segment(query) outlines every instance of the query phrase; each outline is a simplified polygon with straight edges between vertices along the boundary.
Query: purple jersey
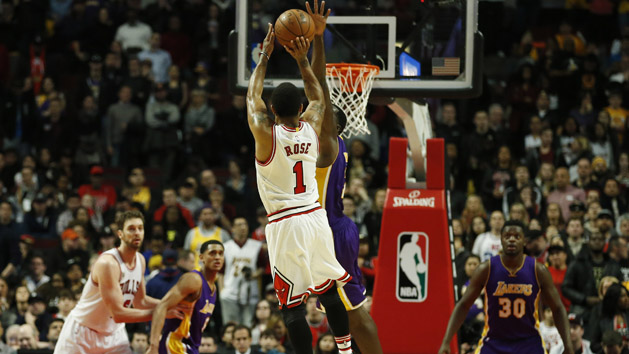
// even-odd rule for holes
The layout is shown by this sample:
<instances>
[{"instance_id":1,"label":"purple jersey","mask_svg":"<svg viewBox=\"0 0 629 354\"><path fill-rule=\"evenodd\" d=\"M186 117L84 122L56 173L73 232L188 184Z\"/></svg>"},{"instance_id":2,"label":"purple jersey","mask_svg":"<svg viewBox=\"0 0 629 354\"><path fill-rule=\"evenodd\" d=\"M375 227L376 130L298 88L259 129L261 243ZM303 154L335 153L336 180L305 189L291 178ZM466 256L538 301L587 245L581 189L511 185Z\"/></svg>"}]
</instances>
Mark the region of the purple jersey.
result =
<instances>
[{"instance_id":1,"label":"purple jersey","mask_svg":"<svg viewBox=\"0 0 629 354\"><path fill-rule=\"evenodd\" d=\"M317 168L316 173L316 178L318 186L320 205L325 208L329 222L332 227L346 216L343 213L343 204L342 200L344 193L346 178L346 170L348 162L348 153L342 137L337 137L339 150L335 162L330 166L323 168Z\"/></svg>"},{"instance_id":2,"label":"purple jersey","mask_svg":"<svg viewBox=\"0 0 629 354\"><path fill-rule=\"evenodd\" d=\"M490 273L485 288L485 326L479 347L478 353L512 353L516 352L539 353L544 353L541 337L539 330L538 305L540 298L540 289L536 274L536 262L534 258L525 256L523 266L512 274L506 269L502 263L500 255L490 258Z\"/></svg>"},{"instance_id":3,"label":"purple jersey","mask_svg":"<svg viewBox=\"0 0 629 354\"><path fill-rule=\"evenodd\" d=\"M216 298L216 291L212 292L208 283L200 271L192 271L202 278L202 289L200 297L193 303L182 300L182 305L191 305L192 311L184 314L184 318L180 319L174 318L165 320L159 347L159 354L198 354L198 349L201 342L201 335L206 326L209 321L215 306Z\"/></svg>"},{"instance_id":4,"label":"purple jersey","mask_svg":"<svg viewBox=\"0 0 629 354\"><path fill-rule=\"evenodd\" d=\"M347 311L353 310L361 306L366 301L365 288L362 282L362 274L357 263L359 244L359 230L353 221L343 214L343 197L346 180L346 169L348 161L348 154L342 138L337 137L339 148L337 158L331 166L324 168L317 168L316 175L319 192L319 202L326 210L328 220L334 236L335 256L339 262L353 278L338 291Z\"/></svg>"}]
</instances>

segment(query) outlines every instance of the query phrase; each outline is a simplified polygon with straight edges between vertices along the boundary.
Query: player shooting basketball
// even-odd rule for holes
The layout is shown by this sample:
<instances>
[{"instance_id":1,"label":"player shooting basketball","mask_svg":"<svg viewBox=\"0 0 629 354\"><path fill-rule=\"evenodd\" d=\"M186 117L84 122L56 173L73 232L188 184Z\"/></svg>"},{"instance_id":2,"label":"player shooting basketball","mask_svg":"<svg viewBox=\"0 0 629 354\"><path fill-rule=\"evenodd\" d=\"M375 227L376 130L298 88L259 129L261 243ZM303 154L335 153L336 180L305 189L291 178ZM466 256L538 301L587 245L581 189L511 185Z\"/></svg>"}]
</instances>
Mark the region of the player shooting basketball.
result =
<instances>
[{"instance_id":1,"label":"player shooting basketball","mask_svg":"<svg viewBox=\"0 0 629 354\"><path fill-rule=\"evenodd\" d=\"M361 281L361 272L357 263L359 242L359 232L357 227L351 219L343 214L343 204L342 199L346 181L345 173L348 161L348 153L343 140L340 136L346 124L346 117L342 110L332 105L330 98L330 93L325 79L326 71L326 62L323 36L330 11L325 12L325 0L319 7L318 0L314 0L314 12L307 1L305 7L315 23L315 35L313 45L313 71L323 89L325 102L324 121L319 138L320 144L320 160L324 158L332 163L330 167L317 168L317 180L321 205L326 209L328 220L334 236L335 256L340 263L352 276L352 280L339 290L348 314L351 332L361 351L367 354L378 354L383 352L377 334L377 328L372 318L362 305L366 302L365 289Z\"/></svg>"},{"instance_id":2,"label":"player shooting basketball","mask_svg":"<svg viewBox=\"0 0 629 354\"><path fill-rule=\"evenodd\" d=\"M280 303L281 311L296 353L312 354L312 334L305 318L305 302L310 293L317 293L327 310L327 317L334 334L340 353L351 353L351 341L347 313L337 291L336 284L349 281L351 277L338 262L333 253L334 241L325 213L318 201L318 194L315 172L319 156L319 146L318 137L321 133L324 119L325 103L322 89L312 71L307 56L310 42L302 37L295 38L289 46L283 46L297 62L304 82L304 89L309 105L302 114L303 105L299 90L291 83L282 83L273 92L271 99L271 108L276 120L268 118L266 105L262 98L266 68L274 47L275 36L270 23L258 64L251 77L246 99L249 125L254 137L258 189L269 218L266 234L275 290Z\"/></svg>"}]
</instances>

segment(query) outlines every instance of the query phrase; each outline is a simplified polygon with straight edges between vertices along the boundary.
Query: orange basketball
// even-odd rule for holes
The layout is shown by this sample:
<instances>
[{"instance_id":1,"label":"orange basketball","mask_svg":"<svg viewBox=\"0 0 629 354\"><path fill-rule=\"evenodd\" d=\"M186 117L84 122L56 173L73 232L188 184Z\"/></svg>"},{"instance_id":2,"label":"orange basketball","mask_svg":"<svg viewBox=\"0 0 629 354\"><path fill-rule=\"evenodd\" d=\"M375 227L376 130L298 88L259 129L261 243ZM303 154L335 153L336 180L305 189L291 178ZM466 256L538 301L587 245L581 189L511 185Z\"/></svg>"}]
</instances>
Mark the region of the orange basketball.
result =
<instances>
[{"instance_id":1,"label":"orange basketball","mask_svg":"<svg viewBox=\"0 0 629 354\"><path fill-rule=\"evenodd\" d=\"M296 9L292 9L286 11L280 15L276 21L274 30L276 39L283 45L290 45L290 41L298 37L303 36L311 42L314 38L315 28L314 22L308 13L304 11Z\"/></svg>"}]
</instances>

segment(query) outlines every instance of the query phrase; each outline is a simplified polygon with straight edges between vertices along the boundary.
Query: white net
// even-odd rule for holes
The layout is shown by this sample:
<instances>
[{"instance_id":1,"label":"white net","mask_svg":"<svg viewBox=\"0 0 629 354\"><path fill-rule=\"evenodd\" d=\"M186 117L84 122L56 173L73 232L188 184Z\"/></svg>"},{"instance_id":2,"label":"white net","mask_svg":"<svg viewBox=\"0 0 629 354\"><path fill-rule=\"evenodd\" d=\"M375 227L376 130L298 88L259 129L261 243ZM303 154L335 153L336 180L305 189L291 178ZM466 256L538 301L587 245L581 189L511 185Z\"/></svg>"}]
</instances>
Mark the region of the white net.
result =
<instances>
[{"instance_id":1,"label":"white net","mask_svg":"<svg viewBox=\"0 0 629 354\"><path fill-rule=\"evenodd\" d=\"M341 136L347 139L355 135L370 134L365 117L366 109L374 78L378 71L377 67L365 65L349 65L341 67L328 64L326 79L330 92L331 102L343 110L347 117L347 125Z\"/></svg>"}]
</instances>

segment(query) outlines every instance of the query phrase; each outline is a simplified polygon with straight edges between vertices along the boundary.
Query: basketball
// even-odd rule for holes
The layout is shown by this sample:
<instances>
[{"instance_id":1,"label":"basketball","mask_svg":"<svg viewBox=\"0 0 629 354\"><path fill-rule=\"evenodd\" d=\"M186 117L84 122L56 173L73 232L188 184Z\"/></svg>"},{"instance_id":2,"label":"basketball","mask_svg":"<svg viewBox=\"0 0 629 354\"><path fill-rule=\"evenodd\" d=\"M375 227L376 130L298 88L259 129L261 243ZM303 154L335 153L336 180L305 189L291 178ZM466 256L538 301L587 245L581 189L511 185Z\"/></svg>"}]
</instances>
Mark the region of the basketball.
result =
<instances>
[{"instance_id":1,"label":"basketball","mask_svg":"<svg viewBox=\"0 0 629 354\"><path fill-rule=\"evenodd\" d=\"M275 24L275 35L280 44L290 46L290 41L300 36L303 36L311 42L313 41L315 30L315 26L312 19L308 13L304 11L296 9L292 9L286 11L279 16Z\"/></svg>"}]
</instances>

